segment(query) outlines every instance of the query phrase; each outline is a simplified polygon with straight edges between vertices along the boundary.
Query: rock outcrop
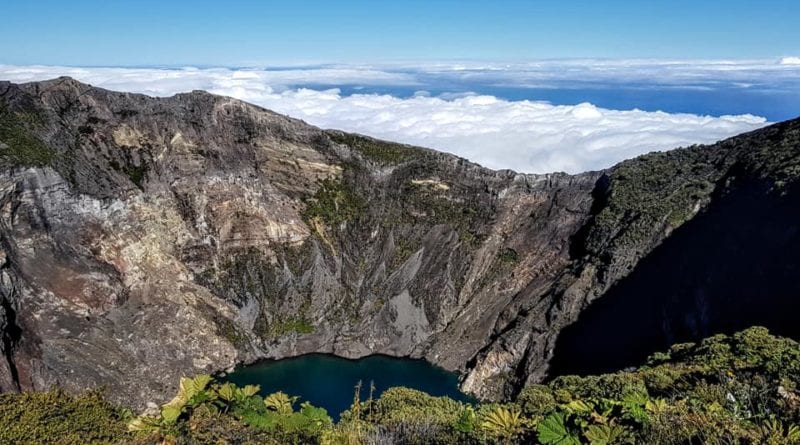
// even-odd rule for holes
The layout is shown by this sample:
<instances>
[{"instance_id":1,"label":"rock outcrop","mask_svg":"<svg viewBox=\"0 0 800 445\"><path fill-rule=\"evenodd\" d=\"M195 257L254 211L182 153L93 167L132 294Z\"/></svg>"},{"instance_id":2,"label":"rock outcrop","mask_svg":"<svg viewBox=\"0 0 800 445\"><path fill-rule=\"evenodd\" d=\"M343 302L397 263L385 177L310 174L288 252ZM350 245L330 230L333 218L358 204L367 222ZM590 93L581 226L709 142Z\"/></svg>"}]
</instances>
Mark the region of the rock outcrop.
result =
<instances>
[{"instance_id":1,"label":"rock outcrop","mask_svg":"<svg viewBox=\"0 0 800 445\"><path fill-rule=\"evenodd\" d=\"M465 374L461 387L483 398L499 398L545 376L558 333L675 230L744 177L760 177L771 185L767 193L781 193L798 175L800 121L785 123L707 147L696 147L636 158L602 173L534 175L489 170L451 155L335 131L327 131L234 99L196 92L164 98L113 92L64 79L20 85L0 82L0 333L0 390L39 389L58 384L73 390L104 384L114 399L136 407L168 398L179 375L218 371L266 357L278 358L310 352L328 352L351 358L374 353L418 357Z\"/></svg>"}]
</instances>

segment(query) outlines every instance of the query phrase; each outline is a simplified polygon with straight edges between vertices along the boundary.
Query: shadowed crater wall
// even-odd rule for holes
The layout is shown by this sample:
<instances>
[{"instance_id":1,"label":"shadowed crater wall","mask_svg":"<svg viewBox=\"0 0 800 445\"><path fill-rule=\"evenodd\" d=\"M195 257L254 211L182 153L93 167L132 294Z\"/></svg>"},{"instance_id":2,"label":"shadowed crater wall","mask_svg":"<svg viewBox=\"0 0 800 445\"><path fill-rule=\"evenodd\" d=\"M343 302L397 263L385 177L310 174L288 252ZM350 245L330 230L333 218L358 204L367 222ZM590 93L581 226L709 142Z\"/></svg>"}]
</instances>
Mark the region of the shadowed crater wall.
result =
<instances>
[{"instance_id":1,"label":"shadowed crater wall","mask_svg":"<svg viewBox=\"0 0 800 445\"><path fill-rule=\"evenodd\" d=\"M775 191L766 182L750 180L714 200L705 211L678 229L635 268L633 272L582 313L577 322L563 330L556 345L549 375L584 374L612 371L635 365L654 352L664 350L672 343L692 341L718 333L731 333L753 325L762 325L779 335L800 338L800 325L797 321L798 297L800 293L800 257L796 254L800 248L800 191L797 187Z\"/></svg>"}]
</instances>

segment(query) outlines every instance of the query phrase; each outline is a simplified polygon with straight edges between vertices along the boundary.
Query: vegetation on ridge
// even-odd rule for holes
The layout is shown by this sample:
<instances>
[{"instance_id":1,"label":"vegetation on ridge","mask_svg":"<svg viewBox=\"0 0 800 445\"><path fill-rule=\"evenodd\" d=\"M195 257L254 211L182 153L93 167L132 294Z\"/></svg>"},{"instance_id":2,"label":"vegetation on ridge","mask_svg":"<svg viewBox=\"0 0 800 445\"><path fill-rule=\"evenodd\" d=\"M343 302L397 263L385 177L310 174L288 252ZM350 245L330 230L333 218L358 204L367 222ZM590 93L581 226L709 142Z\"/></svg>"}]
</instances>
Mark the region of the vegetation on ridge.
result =
<instances>
[{"instance_id":1,"label":"vegetation on ridge","mask_svg":"<svg viewBox=\"0 0 800 445\"><path fill-rule=\"evenodd\" d=\"M423 149L407 145L379 140L355 134L350 134L341 132L331 131L327 133L331 140L339 144L347 145L361 154L367 159L382 165L394 165L417 159L421 159L428 155L428 152Z\"/></svg>"},{"instance_id":2,"label":"vegetation on ridge","mask_svg":"<svg viewBox=\"0 0 800 445\"><path fill-rule=\"evenodd\" d=\"M617 251L647 251L652 244L656 243L670 230L677 228L690 219L711 200L712 194L724 192L741 181L762 180L774 190L780 190L800 179L800 159L797 155L797 147L800 142L800 131L793 122L785 122L749 134L737 136L710 146L694 146L663 152L655 152L622 162L611 168L596 189L595 215L584 233L580 252L609 261Z\"/></svg>"},{"instance_id":3,"label":"vegetation on ridge","mask_svg":"<svg viewBox=\"0 0 800 445\"><path fill-rule=\"evenodd\" d=\"M31 133L31 127L39 123L39 117L32 113L24 113L12 112L0 103L0 158L14 165L39 167L51 164L54 156L53 151Z\"/></svg>"},{"instance_id":4,"label":"vegetation on ridge","mask_svg":"<svg viewBox=\"0 0 800 445\"><path fill-rule=\"evenodd\" d=\"M181 379L179 394L154 414L137 417L104 401L97 391L74 397L59 391L0 395L0 443L132 443L210 444L225 443L294 444L541 444L545 445L682 444L800 444L800 345L795 341L771 336L765 328L752 328L731 336L718 335L699 342L675 345L667 352L655 354L638 370L595 376L562 376L545 385L528 385L514 400L504 403L464 403L406 388L391 388L377 398L362 399L360 385L356 389L351 407L335 424L325 410L280 392L261 397L257 386L238 387L203 376Z\"/></svg>"}]
</instances>

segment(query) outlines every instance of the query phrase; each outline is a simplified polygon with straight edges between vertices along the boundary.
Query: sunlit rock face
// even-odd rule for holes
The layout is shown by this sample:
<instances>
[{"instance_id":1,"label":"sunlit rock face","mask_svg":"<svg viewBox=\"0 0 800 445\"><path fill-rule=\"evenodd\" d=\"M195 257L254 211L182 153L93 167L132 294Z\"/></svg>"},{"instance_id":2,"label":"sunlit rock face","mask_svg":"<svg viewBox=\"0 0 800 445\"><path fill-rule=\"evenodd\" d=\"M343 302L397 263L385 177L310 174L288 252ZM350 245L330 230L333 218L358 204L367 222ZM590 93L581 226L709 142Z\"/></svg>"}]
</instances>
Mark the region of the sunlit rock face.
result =
<instances>
[{"instance_id":1,"label":"sunlit rock face","mask_svg":"<svg viewBox=\"0 0 800 445\"><path fill-rule=\"evenodd\" d=\"M160 99L101 90L64 78L25 85L0 83L0 239L2 243L0 326L0 390L39 389L58 384L73 390L105 384L114 400L138 407L168 398L179 375L226 370L238 363L321 351L354 358L374 353L419 357L464 374L461 388L485 398L499 398L545 376L558 333L676 229L699 214L740 176L759 176L772 185L764 193L779 193L795 179L792 160L798 153L798 122L773 127L710 147L698 147L639 158L602 173L523 175L508 171L492 171L450 155L318 128L239 101L199 92Z\"/></svg>"}]
</instances>

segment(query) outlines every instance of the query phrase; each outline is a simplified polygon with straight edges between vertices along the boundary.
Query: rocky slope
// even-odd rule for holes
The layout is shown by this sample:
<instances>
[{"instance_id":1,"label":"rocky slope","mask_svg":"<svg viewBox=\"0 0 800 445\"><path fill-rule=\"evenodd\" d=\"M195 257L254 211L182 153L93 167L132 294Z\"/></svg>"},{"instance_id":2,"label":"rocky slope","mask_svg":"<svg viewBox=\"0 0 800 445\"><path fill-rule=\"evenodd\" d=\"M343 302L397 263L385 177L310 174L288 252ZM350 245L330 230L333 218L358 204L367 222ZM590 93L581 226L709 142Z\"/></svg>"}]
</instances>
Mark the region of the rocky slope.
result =
<instances>
[{"instance_id":1,"label":"rocky slope","mask_svg":"<svg viewBox=\"0 0 800 445\"><path fill-rule=\"evenodd\" d=\"M72 389L105 384L115 399L137 407L166 399L179 375L222 370L263 357L282 357L316 351L354 357L375 353L423 357L446 368L465 372L462 388L485 398L500 397L545 376L559 332L675 230L745 179L764 181L767 194L787 194L800 171L800 121L785 123L707 147L695 147L634 159L602 173L531 175L485 169L454 156L315 127L233 99L199 92L160 98L106 91L63 78L21 85L0 82L0 261L1 390L40 389L56 383Z\"/></svg>"}]
</instances>

